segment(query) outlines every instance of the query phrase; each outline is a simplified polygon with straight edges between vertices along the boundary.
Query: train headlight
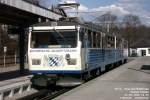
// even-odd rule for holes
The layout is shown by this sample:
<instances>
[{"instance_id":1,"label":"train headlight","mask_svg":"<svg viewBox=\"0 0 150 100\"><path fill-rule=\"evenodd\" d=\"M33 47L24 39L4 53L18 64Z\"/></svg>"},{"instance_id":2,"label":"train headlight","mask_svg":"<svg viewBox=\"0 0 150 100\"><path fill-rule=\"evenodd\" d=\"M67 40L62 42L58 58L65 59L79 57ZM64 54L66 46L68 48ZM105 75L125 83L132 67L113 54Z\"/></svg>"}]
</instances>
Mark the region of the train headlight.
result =
<instances>
[{"instance_id":1,"label":"train headlight","mask_svg":"<svg viewBox=\"0 0 150 100\"><path fill-rule=\"evenodd\" d=\"M41 60L39 59L32 59L32 65L41 65Z\"/></svg>"},{"instance_id":2,"label":"train headlight","mask_svg":"<svg viewBox=\"0 0 150 100\"><path fill-rule=\"evenodd\" d=\"M76 65L77 61L77 60L72 58L71 60L70 58L70 62L69 60L68 65Z\"/></svg>"}]
</instances>

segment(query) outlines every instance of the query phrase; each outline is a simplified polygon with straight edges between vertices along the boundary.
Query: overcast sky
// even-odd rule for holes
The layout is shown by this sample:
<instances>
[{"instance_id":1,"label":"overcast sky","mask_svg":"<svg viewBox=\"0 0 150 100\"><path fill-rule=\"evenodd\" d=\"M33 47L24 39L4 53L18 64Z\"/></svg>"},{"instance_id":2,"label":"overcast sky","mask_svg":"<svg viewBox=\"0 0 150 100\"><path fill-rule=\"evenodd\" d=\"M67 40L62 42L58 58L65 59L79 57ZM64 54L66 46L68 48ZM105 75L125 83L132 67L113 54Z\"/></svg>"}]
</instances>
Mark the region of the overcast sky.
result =
<instances>
[{"instance_id":1,"label":"overcast sky","mask_svg":"<svg viewBox=\"0 0 150 100\"><path fill-rule=\"evenodd\" d=\"M139 16L142 22L143 23L150 26L150 0L39 0L42 1L43 5L48 6L50 6L52 4L56 4L62 2L60 3L65 2L65 3L70 2L76 2L80 3L79 11L88 11L92 12L94 11L98 11L97 13L94 13L92 16L95 16L102 14L102 13L103 12L104 12L111 11L112 13L117 15L118 16L123 16L127 14L133 14ZM85 14L81 14L81 16L85 16ZM90 13L89 15L90 17L91 15ZM102 11L102 12L99 12L100 11Z\"/></svg>"}]
</instances>

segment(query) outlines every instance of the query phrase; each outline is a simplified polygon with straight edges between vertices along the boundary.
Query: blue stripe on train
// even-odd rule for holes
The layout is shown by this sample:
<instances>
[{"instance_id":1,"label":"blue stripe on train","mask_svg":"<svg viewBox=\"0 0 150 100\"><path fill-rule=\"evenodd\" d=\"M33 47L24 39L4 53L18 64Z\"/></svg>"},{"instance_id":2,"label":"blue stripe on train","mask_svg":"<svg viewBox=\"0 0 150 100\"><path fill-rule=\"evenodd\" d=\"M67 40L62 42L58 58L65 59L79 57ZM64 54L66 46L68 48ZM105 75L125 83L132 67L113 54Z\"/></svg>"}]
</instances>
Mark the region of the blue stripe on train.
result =
<instances>
[{"instance_id":1,"label":"blue stripe on train","mask_svg":"<svg viewBox=\"0 0 150 100\"><path fill-rule=\"evenodd\" d=\"M80 74L84 72L81 70L31 70L33 71L29 71L34 74L40 73L51 74Z\"/></svg>"}]
</instances>

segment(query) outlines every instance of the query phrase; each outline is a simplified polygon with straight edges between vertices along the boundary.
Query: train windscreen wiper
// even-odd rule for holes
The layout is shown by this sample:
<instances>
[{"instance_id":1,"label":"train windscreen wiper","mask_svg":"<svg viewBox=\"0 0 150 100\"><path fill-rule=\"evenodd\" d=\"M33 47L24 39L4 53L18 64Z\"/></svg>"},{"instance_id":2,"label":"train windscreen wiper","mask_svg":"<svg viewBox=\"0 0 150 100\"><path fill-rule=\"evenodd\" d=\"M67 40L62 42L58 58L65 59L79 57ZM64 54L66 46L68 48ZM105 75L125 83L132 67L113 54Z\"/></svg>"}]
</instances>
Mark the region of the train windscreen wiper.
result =
<instances>
[{"instance_id":1,"label":"train windscreen wiper","mask_svg":"<svg viewBox=\"0 0 150 100\"><path fill-rule=\"evenodd\" d=\"M59 32L55 29L54 30L60 37L64 39L64 36Z\"/></svg>"}]
</instances>

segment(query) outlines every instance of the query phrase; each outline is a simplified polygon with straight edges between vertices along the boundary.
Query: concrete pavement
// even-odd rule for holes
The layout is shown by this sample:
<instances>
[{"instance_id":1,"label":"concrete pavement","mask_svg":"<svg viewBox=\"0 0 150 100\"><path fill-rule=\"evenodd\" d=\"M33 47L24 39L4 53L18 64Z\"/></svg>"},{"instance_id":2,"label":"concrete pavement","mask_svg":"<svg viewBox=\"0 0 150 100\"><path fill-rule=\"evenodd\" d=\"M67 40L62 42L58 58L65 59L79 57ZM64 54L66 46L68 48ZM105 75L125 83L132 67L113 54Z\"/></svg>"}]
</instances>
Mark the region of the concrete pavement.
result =
<instances>
[{"instance_id":1,"label":"concrete pavement","mask_svg":"<svg viewBox=\"0 0 150 100\"><path fill-rule=\"evenodd\" d=\"M97 78L92 80L66 93L54 99L57 100L150 100L150 57L140 57L136 59L119 67L104 74Z\"/></svg>"}]
</instances>

